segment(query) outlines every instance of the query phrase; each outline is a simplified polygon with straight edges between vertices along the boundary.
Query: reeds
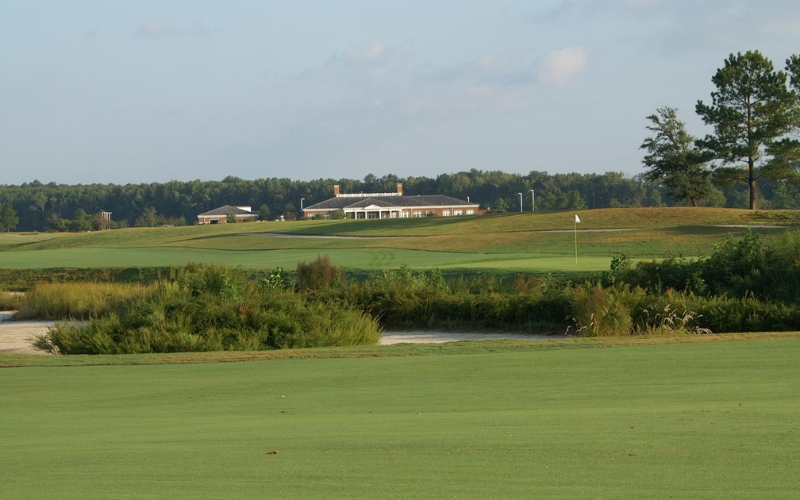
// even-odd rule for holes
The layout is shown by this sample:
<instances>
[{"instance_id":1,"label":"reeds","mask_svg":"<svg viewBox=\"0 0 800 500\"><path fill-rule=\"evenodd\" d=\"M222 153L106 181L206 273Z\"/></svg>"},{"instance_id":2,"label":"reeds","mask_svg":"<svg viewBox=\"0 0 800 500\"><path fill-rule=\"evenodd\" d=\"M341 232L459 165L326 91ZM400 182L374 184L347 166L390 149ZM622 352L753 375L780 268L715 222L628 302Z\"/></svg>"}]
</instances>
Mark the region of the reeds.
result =
<instances>
[{"instance_id":1,"label":"reeds","mask_svg":"<svg viewBox=\"0 0 800 500\"><path fill-rule=\"evenodd\" d=\"M19 307L16 319L33 319L50 320L73 319L88 319L92 317L97 317L110 313L122 304L134 301L146 297L154 291L155 285L120 284L114 283L95 283L42 283L36 285L26 293Z\"/></svg>"},{"instance_id":2,"label":"reeds","mask_svg":"<svg viewBox=\"0 0 800 500\"><path fill-rule=\"evenodd\" d=\"M5 311L18 310L24 298L24 294L18 292L0 291L0 311Z\"/></svg>"}]
</instances>

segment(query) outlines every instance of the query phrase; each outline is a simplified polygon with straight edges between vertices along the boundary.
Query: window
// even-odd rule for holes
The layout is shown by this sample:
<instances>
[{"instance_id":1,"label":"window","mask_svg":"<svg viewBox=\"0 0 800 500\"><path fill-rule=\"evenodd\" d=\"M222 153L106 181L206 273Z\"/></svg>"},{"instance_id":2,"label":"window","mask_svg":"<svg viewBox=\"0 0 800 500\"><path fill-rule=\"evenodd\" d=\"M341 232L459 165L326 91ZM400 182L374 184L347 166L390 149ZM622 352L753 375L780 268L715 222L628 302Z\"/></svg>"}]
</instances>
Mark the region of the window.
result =
<instances>
[{"instance_id":1,"label":"window","mask_svg":"<svg viewBox=\"0 0 800 500\"><path fill-rule=\"evenodd\" d=\"M459 216L463 215L463 210L455 210L454 213L455 216Z\"/></svg>"},{"instance_id":2,"label":"window","mask_svg":"<svg viewBox=\"0 0 800 500\"><path fill-rule=\"evenodd\" d=\"M470 210L472 209L466 211L466 215L474 215L474 210Z\"/></svg>"},{"instance_id":3,"label":"window","mask_svg":"<svg viewBox=\"0 0 800 500\"><path fill-rule=\"evenodd\" d=\"M419 218L423 217L423 213L420 211L414 211L413 213L413 217L418 218Z\"/></svg>"},{"instance_id":4,"label":"window","mask_svg":"<svg viewBox=\"0 0 800 500\"><path fill-rule=\"evenodd\" d=\"M409 218L410 214L410 213L406 211L402 211L404 212L401 212L401 218Z\"/></svg>"},{"instance_id":5,"label":"window","mask_svg":"<svg viewBox=\"0 0 800 500\"><path fill-rule=\"evenodd\" d=\"M442 216L450 216L451 214L452 213L448 210L445 210L442 212Z\"/></svg>"}]
</instances>

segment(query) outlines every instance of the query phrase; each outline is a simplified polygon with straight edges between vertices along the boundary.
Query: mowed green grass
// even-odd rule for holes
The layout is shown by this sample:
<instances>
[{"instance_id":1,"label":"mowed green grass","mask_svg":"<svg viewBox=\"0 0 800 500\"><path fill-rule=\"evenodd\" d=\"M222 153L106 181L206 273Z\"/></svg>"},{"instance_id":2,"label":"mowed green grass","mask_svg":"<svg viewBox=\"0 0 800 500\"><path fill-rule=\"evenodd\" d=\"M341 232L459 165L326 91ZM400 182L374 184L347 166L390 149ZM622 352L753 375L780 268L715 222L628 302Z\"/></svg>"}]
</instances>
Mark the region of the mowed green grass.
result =
<instances>
[{"instance_id":1,"label":"mowed green grass","mask_svg":"<svg viewBox=\"0 0 800 500\"><path fill-rule=\"evenodd\" d=\"M771 225L779 228L756 228L766 239L782 237L783 231L800 225L800 211L753 212L727 209L643 208L594 210L579 212L582 222L577 227L579 262L575 263L575 229L573 213L533 213L421 219L349 221L302 221L163 228L139 228L78 234L0 234L0 268L11 268L180 266L189 262L216 263L253 268L294 268L298 262L313 260L319 255L328 255L335 264L354 269L384 269L404 265L418 269L430 267L551 272L594 271L607 269L612 256L622 253L634 260L680 255L690 257L708 255L725 236L741 236L749 225ZM301 238L276 237L275 234L305 236Z\"/></svg>"},{"instance_id":2,"label":"mowed green grass","mask_svg":"<svg viewBox=\"0 0 800 500\"><path fill-rule=\"evenodd\" d=\"M448 268L554 271L589 271L607 269L611 258L592 256L578 259L576 264L574 257L522 254L473 254L461 252L437 252L396 249L309 249L258 251L165 248L112 249L87 248L83 249L45 250L30 252L10 252L0 255L0 267L27 269L71 267L89 268L179 266L192 262L258 269L294 268L298 262L315 260L319 255L328 255L335 264L352 269L378 270L396 268L404 265L413 269Z\"/></svg>"},{"instance_id":3,"label":"mowed green grass","mask_svg":"<svg viewBox=\"0 0 800 500\"><path fill-rule=\"evenodd\" d=\"M767 341L626 345L600 349L581 349L582 342L565 341L564 348L523 348L501 352L471 347L471 354L349 359L289 359L215 364L6 368L0 371L0 437L0 482L4 498L731 498L797 498L800 493L800 429L796 417L800 411L800 340L773 336Z\"/></svg>"}]
</instances>

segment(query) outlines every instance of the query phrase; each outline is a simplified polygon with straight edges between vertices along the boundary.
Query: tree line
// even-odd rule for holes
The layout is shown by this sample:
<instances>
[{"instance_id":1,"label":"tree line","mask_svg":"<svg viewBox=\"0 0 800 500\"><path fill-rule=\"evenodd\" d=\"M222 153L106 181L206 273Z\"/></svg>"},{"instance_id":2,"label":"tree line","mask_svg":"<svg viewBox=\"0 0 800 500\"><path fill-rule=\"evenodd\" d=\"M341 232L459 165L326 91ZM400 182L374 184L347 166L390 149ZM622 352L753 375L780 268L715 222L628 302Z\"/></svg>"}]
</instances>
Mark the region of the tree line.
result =
<instances>
[{"instance_id":1,"label":"tree line","mask_svg":"<svg viewBox=\"0 0 800 500\"><path fill-rule=\"evenodd\" d=\"M598 174L551 174L534 170L526 175L475 169L451 174L443 174L434 178L367 175L363 180L341 179L323 179L300 181L283 178L248 180L230 176L220 181L173 181L162 183L116 185L112 184L69 185L34 181L18 185L0 185L0 205L8 205L1 213L14 212L16 219L3 226L3 230L16 227L17 231L81 231L114 227L192 224L199 214L224 205L249 205L264 218L298 214L302 198L305 207L333 197L333 185L338 184L342 193L394 192L401 182L406 195L442 194L472 201L494 211L519 211L522 192L522 210L553 211L616 207L669 206L684 204L682 198L671 196L669 187L640 176L633 177L617 172ZM701 200L706 206L747 207L747 192L741 186L718 189L712 186L712 195ZM765 179L758 184L765 201L764 208L800 208L800 200L781 191L781 185ZM112 212L110 224L99 216L102 211Z\"/></svg>"}]
</instances>

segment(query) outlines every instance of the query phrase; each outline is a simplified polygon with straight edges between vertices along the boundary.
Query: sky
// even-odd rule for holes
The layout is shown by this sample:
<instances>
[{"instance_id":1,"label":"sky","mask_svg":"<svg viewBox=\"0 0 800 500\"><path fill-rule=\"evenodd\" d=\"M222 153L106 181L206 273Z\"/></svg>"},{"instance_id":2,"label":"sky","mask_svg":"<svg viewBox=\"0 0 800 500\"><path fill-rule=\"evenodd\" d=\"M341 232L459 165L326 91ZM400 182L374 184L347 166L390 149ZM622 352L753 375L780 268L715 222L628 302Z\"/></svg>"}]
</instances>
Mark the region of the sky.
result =
<instances>
[{"instance_id":1,"label":"sky","mask_svg":"<svg viewBox=\"0 0 800 500\"><path fill-rule=\"evenodd\" d=\"M800 51L800 2L789 0L562 0L550 1L496 0L318 0L125 0L0 0L0 185L34 181L73 184L220 180L224 178L363 179L366 175L431 176L474 169L526 174L532 170L554 173L640 173L646 117L662 106L676 107L692 134L710 133L693 111L698 100L710 101L711 77L731 53L759 50L782 69L786 58Z\"/></svg>"}]
</instances>

